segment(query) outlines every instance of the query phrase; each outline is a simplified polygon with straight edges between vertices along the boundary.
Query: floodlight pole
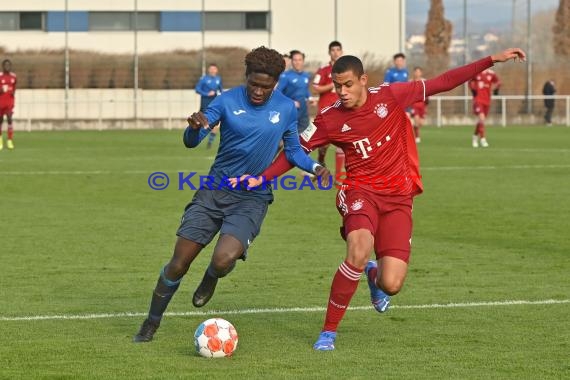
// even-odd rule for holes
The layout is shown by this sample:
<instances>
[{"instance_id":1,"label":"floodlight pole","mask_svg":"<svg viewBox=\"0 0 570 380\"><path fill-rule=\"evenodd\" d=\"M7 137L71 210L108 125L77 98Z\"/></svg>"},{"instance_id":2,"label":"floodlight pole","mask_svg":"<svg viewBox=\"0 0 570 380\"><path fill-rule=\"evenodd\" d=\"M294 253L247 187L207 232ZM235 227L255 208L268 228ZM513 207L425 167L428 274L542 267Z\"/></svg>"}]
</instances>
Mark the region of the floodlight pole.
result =
<instances>
[{"instance_id":1,"label":"floodlight pole","mask_svg":"<svg viewBox=\"0 0 570 380\"><path fill-rule=\"evenodd\" d=\"M463 61L463 65L466 65L468 60L468 53L469 45L468 41L467 24L467 0L463 0L463 32L464 44ZM468 102L468 98L469 93L468 88L468 82L465 82L463 88L464 86L464 94L465 98L464 103L464 112L467 116L469 112Z\"/></svg>"},{"instance_id":2,"label":"floodlight pole","mask_svg":"<svg viewBox=\"0 0 570 380\"><path fill-rule=\"evenodd\" d=\"M527 0L527 52L528 62L526 66L527 78L527 112L528 114L532 113L532 100L529 98L532 94L532 32L532 27L531 0Z\"/></svg>"},{"instance_id":3,"label":"floodlight pole","mask_svg":"<svg viewBox=\"0 0 570 380\"><path fill-rule=\"evenodd\" d=\"M134 91L133 96L134 94L134 118L136 123L138 123L138 90L139 86L138 77L139 66L138 45L138 1L134 0L134 67L133 71Z\"/></svg>"},{"instance_id":4,"label":"floodlight pole","mask_svg":"<svg viewBox=\"0 0 570 380\"><path fill-rule=\"evenodd\" d=\"M69 27L68 4L68 0L65 0L65 12L64 16L65 38L65 47L64 51L65 51L64 57L65 75L65 84L64 99L65 119L65 123L67 128L69 113L69 87L70 83L69 76L69 56L68 31Z\"/></svg>"},{"instance_id":5,"label":"floodlight pole","mask_svg":"<svg viewBox=\"0 0 570 380\"><path fill-rule=\"evenodd\" d=\"M338 41L338 0L334 0L334 40L337 41Z\"/></svg>"},{"instance_id":6,"label":"floodlight pole","mask_svg":"<svg viewBox=\"0 0 570 380\"><path fill-rule=\"evenodd\" d=\"M272 33L271 22L272 8L272 4L271 0L268 0L268 10L269 20L267 20L267 15L266 18L266 22L268 22L268 26L267 30L268 36L268 47L271 48L272 48Z\"/></svg>"},{"instance_id":7,"label":"floodlight pole","mask_svg":"<svg viewBox=\"0 0 570 380\"><path fill-rule=\"evenodd\" d=\"M201 59L201 69L202 75L205 75L206 71L206 62L205 41L205 0L202 0L201 3L201 46L202 50Z\"/></svg>"},{"instance_id":8,"label":"floodlight pole","mask_svg":"<svg viewBox=\"0 0 570 380\"><path fill-rule=\"evenodd\" d=\"M405 28L406 22L406 11L405 0L400 0L399 3L400 22L399 31L399 49L397 49L401 52L405 52L406 44L406 32Z\"/></svg>"}]
</instances>

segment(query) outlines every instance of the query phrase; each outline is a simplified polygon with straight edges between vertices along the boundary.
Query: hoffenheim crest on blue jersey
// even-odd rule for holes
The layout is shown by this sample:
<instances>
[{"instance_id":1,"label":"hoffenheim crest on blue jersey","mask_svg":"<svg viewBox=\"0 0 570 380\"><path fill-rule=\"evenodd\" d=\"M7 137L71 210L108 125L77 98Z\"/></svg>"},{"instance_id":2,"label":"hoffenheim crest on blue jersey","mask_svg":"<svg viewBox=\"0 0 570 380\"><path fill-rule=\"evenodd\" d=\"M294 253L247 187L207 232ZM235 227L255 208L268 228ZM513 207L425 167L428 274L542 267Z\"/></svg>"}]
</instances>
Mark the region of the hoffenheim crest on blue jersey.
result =
<instances>
[{"instance_id":1,"label":"hoffenheim crest on blue jersey","mask_svg":"<svg viewBox=\"0 0 570 380\"><path fill-rule=\"evenodd\" d=\"M273 123L274 124L278 123L280 119L279 120L280 113L275 111L269 111L269 121Z\"/></svg>"}]
</instances>

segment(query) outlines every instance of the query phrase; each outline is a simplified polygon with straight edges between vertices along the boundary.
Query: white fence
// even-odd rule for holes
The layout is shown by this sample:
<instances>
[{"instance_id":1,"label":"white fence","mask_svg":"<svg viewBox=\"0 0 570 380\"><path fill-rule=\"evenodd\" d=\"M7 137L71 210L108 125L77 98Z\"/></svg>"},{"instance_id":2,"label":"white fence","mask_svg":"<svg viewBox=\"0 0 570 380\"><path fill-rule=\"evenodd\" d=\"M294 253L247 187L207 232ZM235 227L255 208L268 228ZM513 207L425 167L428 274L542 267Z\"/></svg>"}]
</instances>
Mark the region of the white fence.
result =
<instances>
[{"instance_id":1,"label":"white fence","mask_svg":"<svg viewBox=\"0 0 570 380\"><path fill-rule=\"evenodd\" d=\"M14 117L20 128L31 130L76 129L115 129L182 128L186 126L186 116L199 109L200 97L192 90L140 90L135 93L133 89L94 89L80 90L69 90L67 103L64 90L18 90ZM544 125L544 98L555 98L555 107L553 115L553 124L570 126L570 95L554 96L494 96L488 120L488 125ZM426 124L440 127L451 125L470 125L474 122L471 97L459 96L435 96L430 98Z\"/></svg>"},{"instance_id":2,"label":"white fence","mask_svg":"<svg viewBox=\"0 0 570 380\"><path fill-rule=\"evenodd\" d=\"M546 109L544 105L544 99L555 99L555 105L552 117L553 123L570 127L570 95L547 96L539 95L526 96L522 95L507 95L503 96L493 96L492 104L488 118L488 123L505 127L509 125L545 125L544 116ZM426 119L427 123L441 127L445 125L452 125L471 124L473 119L472 112L472 98L468 96L435 96L430 98L429 115Z\"/></svg>"}]
</instances>

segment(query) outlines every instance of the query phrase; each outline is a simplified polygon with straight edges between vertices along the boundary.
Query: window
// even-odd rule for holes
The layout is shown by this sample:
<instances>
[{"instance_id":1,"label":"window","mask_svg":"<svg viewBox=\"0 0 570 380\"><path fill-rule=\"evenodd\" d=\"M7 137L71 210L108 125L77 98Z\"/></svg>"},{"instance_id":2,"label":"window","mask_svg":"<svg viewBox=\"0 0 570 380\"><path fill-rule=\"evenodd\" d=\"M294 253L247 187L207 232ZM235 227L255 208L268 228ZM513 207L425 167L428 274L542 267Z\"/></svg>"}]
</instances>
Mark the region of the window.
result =
<instances>
[{"instance_id":1,"label":"window","mask_svg":"<svg viewBox=\"0 0 570 380\"><path fill-rule=\"evenodd\" d=\"M40 12L0 12L0 30L44 30L44 13Z\"/></svg>"},{"instance_id":2,"label":"window","mask_svg":"<svg viewBox=\"0 0 570 380\"><path fill-rule=\"evenodd\" d=\"M18 28L18 13L16 12L0 12L0 30L17 30Z\"/></svg>"},{"instance_id":3,"label":"window","mask_svg":"<svg viewBox=\"0 0 570 380\"><path fill-rule=\"evenodd\" d=\"M246 30L268 30L267 23L267 12L249 12L245 14L246 26Z\"/></svg>"},{"instance_id":4,"label":"window","mask_svg":"<svg viewBox=\"0 0 570 380\"><path fill-rule=\"evenodd\" d=\"M89 30L99 31L101 30L105 31L109 31L130 30L130 12L90 12L89 17Z\"/></svg>"},{"instance_id":5,"label":"window","mask_svg":"<svg viewBox=\"0 0 570 380\"><path fill-rule=\"evenodd\" d=\"M235 30L240 30L244 29L242 13L234 12L206 12L205 17L205 21L204 30L220 31Z\"/></svg>"},{"instance_id":6,"label":"window","mask_svg":"<svg viewBox=\"0 0 570 380\"><path fill-rule=\"evenodd\" d=\"M19 16L19 30L43 30L43 14L40 12L20 12Z\"/></svg>"},{"instance_id":7,"label":"window","mask_svg":"<svg viewBox=\"0 0 570 380\"><path fill-rule=\"evenodd\" d=\"M204 30L217 31L230 31L253 30L268 30L267 12L206 12Z\"/></svg>"},{"instance_id":8,"label":"window","mask_svg":"<svg viewBox=\"0 0 570 380\"><path fill-rule=\"evenodd\" d=\"M137 30L150 31L159 31L159 12L137 12ZM133 31L134 29L134 20L133 22ZM134 19L134 13L133 15L133 21Z\"/></svg>"},{"instance_id":9,"label":"window","mask_svg":"<svg viewBox=\"0 0 570 380\"><path fill-rule=\"evenodd\" d=\"M89 30L96 31L131 31L135 29L135 12L89 12ZM159 12L137 12L137 30L159 30Z\"/></svg>"}]
</instances>

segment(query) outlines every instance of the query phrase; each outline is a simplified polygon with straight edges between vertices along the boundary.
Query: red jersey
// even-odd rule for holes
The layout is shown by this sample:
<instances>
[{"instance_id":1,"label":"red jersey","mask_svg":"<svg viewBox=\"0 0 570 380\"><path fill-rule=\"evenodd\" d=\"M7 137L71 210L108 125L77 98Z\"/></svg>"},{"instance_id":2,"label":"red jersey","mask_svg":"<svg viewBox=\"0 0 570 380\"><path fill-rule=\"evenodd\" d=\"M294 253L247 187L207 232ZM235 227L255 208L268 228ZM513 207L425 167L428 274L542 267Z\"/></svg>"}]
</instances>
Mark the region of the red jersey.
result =
<instances>
[{"instance_id":1,"label":"red jersey","mask_svg":"<svg viewBox=\"0 0 570 380\"><path fill-rule=\"evenodd\" d=\"M313 80L313 85L324 85L333 84L331 75L332 71L332 66L330 63L326 65L319 68L316 73ZM320 110L323 108L331 105L338 100L338 96L335 91L333 86L333 89L329 92L321 93L319 98L318 105L318 109Z\"/></svg>"},{"instance_id":2,"label":"red jersey","mask_svg":"<svg viewBox=\"0 0 570 380\"><path fill-rule=\"evenodd\" d=\"M420 193L423 187L420 179L418 155L410 121L400 103L393 94L389 84L384 84L379 87L368 89L367 100L361 107L354 109L346 109L339 100L332 106L322 109L310 126L300 136L301 145L308 151L327 143L331 143L341 148L346 156L346 178L336 178L348 186L360 187L383 195L414 195ZM423 97L423 85L416 88L422 88L422 92L415 95Z\"/></svg>"},{"instance_id":3,"label":"red jersey","mask_svg":"<svg viewBox=\"0 0 570 380\"><path fill-rule=\"evenodd\" d=\"M13 107L14 103L14 96L16 89L16 82L17 84L16 74L9 72L8 73L4 72L0 72L0 105L6 106Z\"/></svg>"},{"instance_id":4,"label":"red jersey","mask_svg":"<svg viewBox=\"0 0 570 380\"><path fill-rule=\"evenodd\" d=\"M493 70L487 69L472 78L469 83L471 90L475 91L474 99L474 103L485 105L490 105L491 101L491 95L493 88L499 88L500 84L499 78Z\"/></svg>"},{"instance_id":5,"label":"red jersey","mask_svg":"<svg viewBox=\"0 0 570 380\"><path fill-rule=\"evenodd\" d=\"M386 84L368 90L366 102L358 108L345 108L339 100L334 104L321 110L314 121L300 136L301 145L308 151L331 142L342 148L346 156L347 185L364 188L379 194L394 195L416 195L423 191L419 170L419 164L415 141L410 121L405 112L406 108L419 101L425 101L428 96L451 90L493 65L492 59L488 57L470 64L450 70L435 78L425 81L401 82ZM279 156L262 174L266 179L272 179L292 168L283 151Z\"/></svg>"}]
</instances>

